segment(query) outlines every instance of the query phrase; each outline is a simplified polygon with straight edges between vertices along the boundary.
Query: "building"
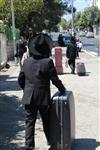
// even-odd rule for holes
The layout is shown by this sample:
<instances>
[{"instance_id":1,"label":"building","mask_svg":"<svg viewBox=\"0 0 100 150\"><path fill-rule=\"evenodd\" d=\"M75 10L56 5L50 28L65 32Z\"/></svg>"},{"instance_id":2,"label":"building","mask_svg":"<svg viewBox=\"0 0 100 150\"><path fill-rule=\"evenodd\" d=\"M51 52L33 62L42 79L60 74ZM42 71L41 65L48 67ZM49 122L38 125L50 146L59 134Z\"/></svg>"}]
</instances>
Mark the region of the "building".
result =
<instances>
[{"instance_id":1,"label":"building","mask_svg":"<svg viewBox=\"0 0 100 150\"><path fill-rule=\"evenodd\" d=\"M94 28L94 32L97 37L100 38L100 23L99 26L95 26ZM94 8L97 7L100 11L100 0L93 0L93 4Z\"/></svg>"},{"instance_id":2,"label":"building","mask_svg":"<svg viewBox=\"0 0 100 150\"><path fill-rule=\"evenodd\" d=\"M98 7L99 11L100 9L100 0L93 0L94 6Z\"/></svg>"}]
</instances>

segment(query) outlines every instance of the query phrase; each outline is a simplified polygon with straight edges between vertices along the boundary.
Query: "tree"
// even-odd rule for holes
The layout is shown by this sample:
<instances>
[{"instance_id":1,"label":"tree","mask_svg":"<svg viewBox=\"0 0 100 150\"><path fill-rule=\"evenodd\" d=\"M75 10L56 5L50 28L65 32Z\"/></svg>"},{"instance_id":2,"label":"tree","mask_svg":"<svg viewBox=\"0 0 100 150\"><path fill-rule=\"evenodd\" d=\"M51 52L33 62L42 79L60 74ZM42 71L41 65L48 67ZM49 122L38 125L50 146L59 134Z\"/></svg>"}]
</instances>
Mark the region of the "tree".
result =
<instances>
[{"instance_id":1,"label":"tree","mask_svg":"<svg viewBox=\"0 0 100 150\"><path fill-rule=\"evenodd\" d=\"M64 29L62 30L67 30L69 27L69 23L66 19L62 18L60 24L59 25Z\"/></svg>"},{"instance_id":2,"label":"tree","mask_svg":"<svg viewBox=\"0 0 100 150\"><path fill-rule=\"evenodd\" d=\"M23 34L23 31L27 30L31 27L33 30L34 31L40 32L41 31L44 29L49 30L49 31L52 30L57 29L57 26L60 21L61 21L61 16L63 15L65 8L66 10L66 5L60 0L20 0L14 0L13 3L14 3L15 21L16 28L19 28ZM5 4L4 2L2 11L0 8L0 20L1 18L5 21L3 22L7 21L7 23L10 27L11 25L11 2L9 0L5 0Z\"/></svg>"},{"instance_id":3,"label":"tree","mask_svg":"<svg viewBox=\"0 0 100 150\"><path fill-rule=\"evenodd\" d=\"M39 23L42 29L45 28L47 30L51 31L56 29L57 31L57 26L60 21L61 21L61 17L63 14L66 7L65 3L64 5L60 0L44 0L43 3L42 7L39 13L38 14L38 18L40 21L40 23ZM33 15L33 20L37 20L34 12ZM40 12L40 16L39 14ZM39 27L38 29L40 29Z\"/></svg>"},{"instance_id":4,"label":"tree","mask_svg":"<svg viewBox=\"0 0 100 150\"><path fill-rule=\"evenodd\" d=\"M5 1L6 0L0 0L0 7L2 7L4 5Z\"/></svg>"},{"instance_id":5,"label":"tree","mask_svg":"<svg viewBox=\"0 0 100 150\"><path fill-rule=\"evenodd\" d=\"M75 17L75 26L81 29L89 28L89 30L93 30L93 25L98 25L99 27L100 21L100 9L99 11L96 7L95 9L95 11L93 7L89 7L85 8L86 9L82 12L78 12Z\"/></svg>"}]
</instances>

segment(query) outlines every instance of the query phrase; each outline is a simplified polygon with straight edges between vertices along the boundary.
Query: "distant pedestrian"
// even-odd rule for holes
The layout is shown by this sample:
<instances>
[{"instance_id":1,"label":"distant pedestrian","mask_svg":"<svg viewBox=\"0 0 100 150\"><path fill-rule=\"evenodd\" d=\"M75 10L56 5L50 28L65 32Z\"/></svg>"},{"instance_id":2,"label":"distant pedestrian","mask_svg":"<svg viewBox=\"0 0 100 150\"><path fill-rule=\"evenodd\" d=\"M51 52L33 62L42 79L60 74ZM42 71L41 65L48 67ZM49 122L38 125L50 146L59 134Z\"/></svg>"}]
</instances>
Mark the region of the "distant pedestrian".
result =
<instances>
[{"instance_id":1,"label":"distant pedestrian","mask_svg":"<svg viewBox=\"0 0 100 150\"><path fill-rule=\"evenodd\" d=\"M21 61L21 65L23 65L23 64L25 60L25 59L29 58L29 50L27 45L26 44L26 49L27 49L25 53L23 55Z\"/></svg>"},{"instance_id":2,"label":"distant pedestrian","mask_svg":"<svg viewBox=\"0 0 100 150\"><path fill-rule=\"evenodd\" d=\"M79 39L76 40L77 50L77 58L79 58Z\"/></svg>"},{"instance_id":3,"label":"distant pedestrian","mask_svg":"<svg viewBox=\"0 0 100 150\"><path fill-rule=\"evenodd\" d=\"M16 56L18 61L19 59L20 68L22 66L21 62L23 54L27 51L26 45L27 45L26 39L25 41L23 37L21 37L21 38L16 44L16 51L15 58Z\"/></svg>"},{"instance_id":4,"label":"distant pedestrian","mask_svg":"<svg viewBox=\"0 0 100 150\"><path fill-rule=\"evenodd\" d=\"M79 49L79 52L81 52L83 45L81 41L80 40L78 45Z\"/></svg>"},{"instance_id":5,"label":"distant pedestrian","mask_svg":"<svg viewBox=\"0 0 100 150\"><path fill-rule=\"evenodd\" d=\"M59 46L64 46L64 42L63 35L61 34L59 34L58 38L58 42Z\"/></svg>"},{"instance_id":6,"label":"distant pedestrian","mask_svg":"<svg viewBox=\"0 0 100 150\"><path fill-rule=\"evenodd\" d=\"M66 52L66 56L68 59L68 63L71 69L71 73L74 74L75 74L75 60L77 56L77 48L76 41L75 37L72 36L71 38L71 42L68 44Z\"/></svg>"},{"instance_id":7,"label":"distant pedestrian","mask_svg":"<svg viewBox=\"0 0 100 150\"><path fill-rule=\"evenodd\" d=\"M26 51L25 49L26 53L25 51L24 53L21 60L21 65L23 65L23 64L25 60L25 59L29 58L30 55L29 54L28 41L29 40L25 41L26 43L25 42ZM36 35L36 32L33 32L32 37L33 39ZM30 36L30 38L31 38L31 37Z\"/></svg>"},{"instance_id":8,"label":"distant pedestrian","mask_svg":"<svg viewBox=\"0 0 100 150\"><path fill-rule=\"evenodd\" d=\"M77 56L79 59L79 52L81 52L83 46L82 42L78 39L76 42L77 46Z\"/></svg>"},{"instance_id":9,"label":"distant pedestrian","mask_svg":"<svg viewBox=\"0 0 100 150\"><path fill-rule=\"evenodd\" d=\"M54 85L58 88L62 95L65 91L65 88L62 83L60 79L58 78L56 70L54 66L53 60L50 58L52 46L52 42L51 38L46 34L42 33L39 34L38 34L33 38L30 39L28 45L30 57L24 61L22 70L19 75L18 80L20 85L24 91L22 101L25 106L26 114L26 120L25 139L25 144L26 150L34 150L35 148L35 138L34 140L35 124L36 120L38 111L39 111L42 119L43 125L43 129L45 133L48 142L50 145L49 140L48 120L49 114L49 106L51 102L50 87L50 79ZM51 145L51 149L55 148L55 145Z\"/></svg>"}]
</instances>

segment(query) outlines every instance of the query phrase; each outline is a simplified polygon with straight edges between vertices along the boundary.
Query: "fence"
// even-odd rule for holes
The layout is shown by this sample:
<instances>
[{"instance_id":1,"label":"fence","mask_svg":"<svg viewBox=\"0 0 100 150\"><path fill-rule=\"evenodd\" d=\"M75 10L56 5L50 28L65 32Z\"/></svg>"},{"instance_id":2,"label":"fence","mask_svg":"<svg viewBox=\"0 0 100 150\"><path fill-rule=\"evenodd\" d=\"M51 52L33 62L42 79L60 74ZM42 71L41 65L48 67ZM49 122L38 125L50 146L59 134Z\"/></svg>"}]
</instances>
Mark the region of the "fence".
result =
<instances>
[{"instance_id":1,"label":"fence","mask_svg":"<svg viewBox=\"0 0 100 150\"><path fill-rule=\"evenodd\" d=\"M12 27L10 27L6 26L5 28L5 32L8 42L11 41L9 42L13 41L13 36ZM18 29L15 30L16 40L20 39L20 30Z\"/></svg>"}]
</instances>

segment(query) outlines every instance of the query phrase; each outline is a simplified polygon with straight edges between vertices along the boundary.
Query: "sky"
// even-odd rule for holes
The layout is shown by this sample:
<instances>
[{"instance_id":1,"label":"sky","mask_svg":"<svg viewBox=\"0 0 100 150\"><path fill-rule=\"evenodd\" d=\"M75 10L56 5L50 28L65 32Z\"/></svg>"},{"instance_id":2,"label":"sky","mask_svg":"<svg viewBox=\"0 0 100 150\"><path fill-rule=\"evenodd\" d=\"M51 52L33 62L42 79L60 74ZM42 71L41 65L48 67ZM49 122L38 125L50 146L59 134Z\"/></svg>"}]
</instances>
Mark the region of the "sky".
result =
<instances>
[{"instance_id":1,"label":"sky","mask_svg":"<svg viewBox=\"0 0 100 150\"><path fill-rule=\"evenodd\" d=\"M84 9L85 8L92 5L93 1L94 0L73 0L74 6L77 10L77 13L79 11L83 11ZM71 19L71 15L67 14L68 15L64 15L63 18L65 18L67 20Z\"/></svg>"}]
</instances>

